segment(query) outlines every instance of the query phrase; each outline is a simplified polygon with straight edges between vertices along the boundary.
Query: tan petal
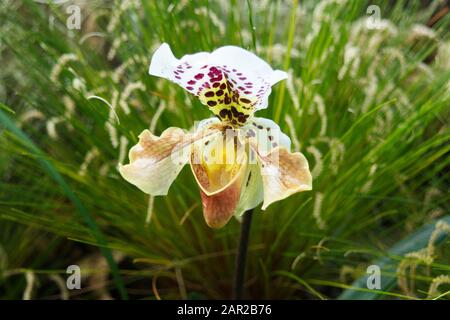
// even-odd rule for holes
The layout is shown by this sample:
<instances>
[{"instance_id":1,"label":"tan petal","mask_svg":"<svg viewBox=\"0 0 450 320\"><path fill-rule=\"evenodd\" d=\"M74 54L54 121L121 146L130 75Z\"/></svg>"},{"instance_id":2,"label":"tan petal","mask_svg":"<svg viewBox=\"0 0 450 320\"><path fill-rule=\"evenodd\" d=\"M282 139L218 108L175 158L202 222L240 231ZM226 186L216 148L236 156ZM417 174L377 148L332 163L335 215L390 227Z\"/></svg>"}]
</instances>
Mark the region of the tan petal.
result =
<instances>
[{"instance_id":1,"label":"tan petal","mask_svg":"<svg viewBox=\"0 0 450 320\"><path fill-rule=\"evenodd\" d=\"M203 139L214 131L207 131L194 134L186 133L181 129L172 127L165 130L160 137L155 136L148 130L144 130L139 136L139 142L131 148L129 153L130 165L119 165L119 171L125 180L135 185L144 192L153 195L166 195L170 186L181 170L184 165L189 161L190 149L193 143Z\"/></svg>"},{"instance_id":2,"label":"tan petal","mask_svg":"<svg viewBox=\"0 0 450 320\"><path fill-rule=\"evenodd\" d=\"M265 155L257 154L264 187L264 202L262 208L264 210L272 203L283 199L295 193L312 189L312 178L307 160L300 152L291 153L284 147L275 147L272 151ZM253 150L256 150L255 146L251 144Z\"/></svg>"},{"instance_id":3,"label":"tan petal","mask_svg":"<svg viewBox=\"0 0 450 320\"><path fill-rule=\"evenodd\" d=\"M211 140L208 146L197 144L194 147L194 151L191 156L191 167L196 180L199 186L202 200L204 217L208 226L215 228L219 228L225 225L235 212L240 198L242 185L246 172L247 157L242 147L232 148L236 153L225 161L225 155L230 155L230 149L225 147L230 144L225 143L221 146L222 135L218 135L215 139Z\"/></svg>"}]
</instances>

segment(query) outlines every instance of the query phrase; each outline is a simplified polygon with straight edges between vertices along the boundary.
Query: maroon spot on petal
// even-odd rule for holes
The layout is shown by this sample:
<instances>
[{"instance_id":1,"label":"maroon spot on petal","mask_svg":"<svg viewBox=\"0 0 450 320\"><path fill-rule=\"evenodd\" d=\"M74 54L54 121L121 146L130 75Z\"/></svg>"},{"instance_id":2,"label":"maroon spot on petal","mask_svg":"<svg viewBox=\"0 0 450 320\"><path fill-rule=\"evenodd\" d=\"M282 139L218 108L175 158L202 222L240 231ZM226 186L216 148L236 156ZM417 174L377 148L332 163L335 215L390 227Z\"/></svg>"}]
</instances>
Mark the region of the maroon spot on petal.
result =
<instances>
[{"instance_id":1,"label":"maroon spot on petal","mask_svg":"<svg viewBox=\"0 0 450 320\"><path fill-rule=\"evenodd\" d=\"M205 93L205 96L208 97L213 97L214 96L214 92L213 91L209 91Z\"/></svg>"},{"instance_id":2,"label":"maroon spot on petal","mask_svg":"<svg viewBox=\"0 0 450 320\"><path fill-rule=\"evenodd\" d=\"M239 79L242 80L246 80L248 78L244 77L240 77Z\"/></svg>"},{"instance_id":3,"label":"maroon spot on petal","mask_svg":"<svg viewBox=\"0 0 450 320\"><path fill-rule=\"evenodd\" d=\"M236 73L237 76L242 76L242 73Z\"/></svg>"},{"instance_id":4,"label":"maroon spot on petal","mask_svg":"<svg viewBox=\"0 0 450 320\"><path fill-rule=\"evenodd\" d=\"M223 82L220 86L220 89L224 90L226 88L226 84L224 83Z\"/></svg>"},{"instance_id":5,"label":"maroon spot on petal","mask_svg":"<svg viewBox=\"0 0 450 320\"><path fill-rule=\"evenodd\" d=\"M177 75L174 77L177 79L181 79L181 77Z\"/></svg>"},{"instance_id":6,"label":"maroon spot on petal","mask_svg":"<svg viewBox=\"0 0 450 320\"><path fill-rule=\"evenodd\" d=\"M214 101L211 100L207 102L208 106L212 106L211 107L216 105L217 103L218 102Z\"/></svg>"},{"instance_id":7,"label":"maroon spot on petal","mask_svg":"<svg viewBox=\"0 0 450 320\"><path fill-rule=\"evenodd\" d=\"M194 88L190 86L187 86L186 89L189 90L193 90Z\"/></svg>"},{"instance_id":8,"label":"maroon spot on petal","mask_svg":"<svg viewBox=\"0 0 450 320\"><path fill-rule=\"evenodd\" d=\"M246 89L243 87L238 87L239 90L244 91Z\"/></svg>"},{"instance_id":9,"label":"maroon spot on petal","mask_svg":"<svg viewBox=\"0 0 450 320\"><path fill-rule=\"evenodd\" d=\"M195 80L191 80L186 83L188 84L193 85L197 82Z\"/></svg>"},{"instance_id":10,"label":"maroon spot on petal","mask_svg":"<svg viewBox=\"0 0 450 320\"><path fill-rule=\"evenodd\" d=\"M198 80L202 79L204 76L204 74L200 73L194 76L194 78Z\"/></svg>"},{"instance_id":11,"label":"maroon spot on petal","mask_svg":"<svg viewBox=\"0 0 450 320\"><path fill-rule=\"evenodd\" d=\"M244 103L250 103L251 101L250 100L245 98L241 98L240 101Z\"/></svg>"},{"instance_id":12,"label":"maroon spot on petal","mask_svg":"<svg viewBox=\"0 0 450 320\"><path fill-rule=\"evenodd\" d=\"M220 117L223 118L227 118L225 117L231 118L231 114L229 110L225 109L222 109L219 113Z\"/></svg>"},{"instance_id":13,"label":"maroon spot on petal","mask_svg":"<svg viewBox=\"0 0 450 320\"><path fill-rule=\"evenodd\" d=\"M278 146L279 145L275 142L273 143L272 144L272 145L274 148Z\"/></svg>"},{"instance_id":14,"label":"maroon spot on petal","mask_svg":"<svg viewBox=\"0 0 450 320\"><path fill-rule=\"evenodd\" d=\"M215 84L214 82L212 86L215 88L219 87L220 85L220 83L219 82L215 82Z\"/></svg>"},{"instance_id":15,"label":"maroon spot on petal","mask_svg":"<svg viewBox=\"0 0 450 320\"><path fill-rule=\"evenodd\" d=\"M238 117L239 115L239 113L234 106L231 107L231 111L233 115L233 116Z\"/></svg>"},{"instance_id":16,"label":"maroon spot on petal","mask_svg":"<svg viewBox=\"0 0 450 320\"><path fill-rule=\"evenodd\" d=\"M253 92L249 91L244 91L244 94L251 94Z\"/></svg>"},{"instance_id":17,"label":"maroon spot on petal","mask_svg":"<svg viewBox=\"0 0 450 320\"><path fill-rule=\"evenodd\" d=\"M218 90L216 93L217 96L222 96L224 93L224 91L222 90Z\"/></svg>"},{"instance_id":18,"label":"maroon spot on petal","mask_svg":"<svg viewBox=\"0 0 450 320\"><path fill-rule=\"evenodd\" d=\"M246 85L253 85L252 82L245 82L247 83L243 83Z\"/></svg>"}]
</instances>

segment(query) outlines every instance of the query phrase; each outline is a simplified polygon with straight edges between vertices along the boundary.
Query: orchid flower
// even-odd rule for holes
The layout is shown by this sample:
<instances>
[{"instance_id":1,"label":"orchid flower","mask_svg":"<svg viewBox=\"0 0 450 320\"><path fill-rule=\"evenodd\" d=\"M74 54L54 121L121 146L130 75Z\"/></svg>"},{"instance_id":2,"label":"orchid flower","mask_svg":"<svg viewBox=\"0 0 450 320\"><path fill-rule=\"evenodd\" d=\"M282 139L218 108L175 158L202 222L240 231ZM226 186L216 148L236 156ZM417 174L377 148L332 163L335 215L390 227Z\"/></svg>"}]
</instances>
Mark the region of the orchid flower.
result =
<instances>
[{"instance_id":1,"label":"orchid flower","mask_svg":"<svg viewBox=\"0 0 450 320\"><path fill-rule=\"evenodd\" d=\"M145 129L139 136L139 141L129 152L130 163L124 166L120 165L119 170L124 179L138 187L142 191L153 196L167 195L169 188L185 164L189 163L200 190L205 221L210 227L217 228L224 226L234 214L238 216L262 203L263 210L276 201L281 200L295 193L312 189L312 179L306 158L299 152L290 153L290 138L280 131L279 125L269 119L254 117L256 111L267 107L272 85L287 78L287 74L279 70L274 70L264 61L249 51L233 46L224 46L210 53L201 52L176 59L168 45L164 43L157 49L152 58L149 70L150 75L161 77L176 83L198 98L216 116L202 121L190 133L175 127L167 128L159 137Z\"/></svg>"}]
</instances>

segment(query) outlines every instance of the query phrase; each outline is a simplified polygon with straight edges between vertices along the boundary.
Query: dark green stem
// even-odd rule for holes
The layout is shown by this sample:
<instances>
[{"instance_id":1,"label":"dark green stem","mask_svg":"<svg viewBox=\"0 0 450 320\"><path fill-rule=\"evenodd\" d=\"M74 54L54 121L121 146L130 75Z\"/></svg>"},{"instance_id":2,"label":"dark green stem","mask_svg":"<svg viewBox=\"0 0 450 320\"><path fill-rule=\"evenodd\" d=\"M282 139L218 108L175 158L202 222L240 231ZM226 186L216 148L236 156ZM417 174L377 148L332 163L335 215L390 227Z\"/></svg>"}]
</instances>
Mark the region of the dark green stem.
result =
<instances>
[{"instance_id":1,"label":"dark green stem","mask_svg":"<svg viewBox=\"0 0 450 320\"><path fill-rule=\"evenodd\" d=\"M245 277L246 257L247 257L248 245L251 223L252 219L253 209L244 213L241 228L238 250L235 267L235 272L233 292L233 299L236 300L242 299L243 289L243 285Z\"/></svg>"}]
</instances>

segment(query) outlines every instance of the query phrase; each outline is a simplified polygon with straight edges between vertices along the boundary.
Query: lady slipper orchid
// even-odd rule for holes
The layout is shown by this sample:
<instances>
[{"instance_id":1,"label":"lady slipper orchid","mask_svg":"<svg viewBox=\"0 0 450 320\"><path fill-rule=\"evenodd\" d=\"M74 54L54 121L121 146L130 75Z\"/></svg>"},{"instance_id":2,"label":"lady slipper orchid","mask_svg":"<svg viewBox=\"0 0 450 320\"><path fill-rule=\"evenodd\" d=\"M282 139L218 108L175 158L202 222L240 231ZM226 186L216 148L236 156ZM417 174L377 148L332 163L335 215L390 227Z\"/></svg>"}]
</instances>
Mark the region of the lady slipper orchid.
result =
<instances>
[{"instance_id":1,"label":"lady slipper orchid","mask_svg":"<svg viewBox=\"0 0 450 320\"><path fill-rule=\"evenodd\" d=\"M210 53L204 52L184 56L176 60L168 44L162 44L154 54L149 69L149 74L171 80L199 98L201 103L210 109L216 117L203 120L190 133L175 127L168 128L158 137L145 129L139 136L139 141L129 152L130 163L119 167L121 175L144 192L154 196L167 194L170 186L185 164L189 163L200 190L205 221L211 227L218 228L224 226L233 215L240 215L263 202L263 211L272 203L283 199L297 192L312 190L312 179L306 158L300 152L290 153L290 138L280 131L279 126L271 120L252 116L256 111L267 107L272 85L287 78L287 74L279 70L274 70L265 62L250 52L236 46L224 46Z\"/></svg>"}]
</instances>

